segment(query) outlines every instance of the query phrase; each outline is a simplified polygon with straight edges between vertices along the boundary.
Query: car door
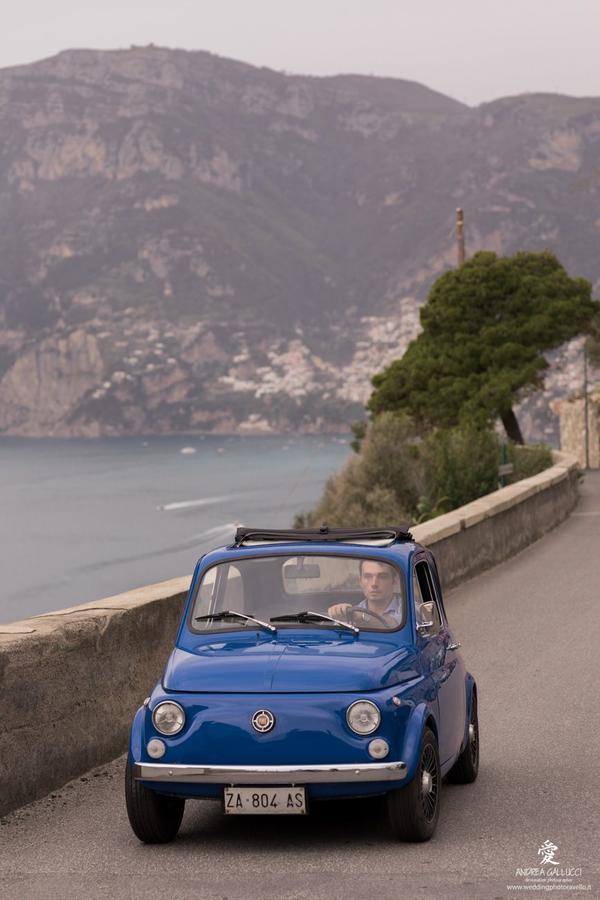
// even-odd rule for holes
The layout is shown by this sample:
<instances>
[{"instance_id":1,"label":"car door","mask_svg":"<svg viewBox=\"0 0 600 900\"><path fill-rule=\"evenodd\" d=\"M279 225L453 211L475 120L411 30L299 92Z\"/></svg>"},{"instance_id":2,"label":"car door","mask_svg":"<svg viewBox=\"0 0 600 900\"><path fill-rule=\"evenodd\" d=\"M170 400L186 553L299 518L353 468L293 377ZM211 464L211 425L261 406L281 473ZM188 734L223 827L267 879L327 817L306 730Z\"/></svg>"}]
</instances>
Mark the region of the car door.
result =
<instances>
[{"instance_id":1,"label":"car door","mask_svg":"<svg viewBox=\"0 0 600 900\"><path fill-rule=\"evenodd\" d=\"M418 608L419 603L434 603L433 625L425 631L421 628L419 638L422 655L428 666L437 691L439 710L439 751L441 764L458 753L464 735L466 706L464 667L456 651L458 646L453 639L445 619L439 586L427 557L423 556L416 559L414 566L414 580L413 593L415 600L417 623L420 615Z\"/></svg>"}]
</instances>

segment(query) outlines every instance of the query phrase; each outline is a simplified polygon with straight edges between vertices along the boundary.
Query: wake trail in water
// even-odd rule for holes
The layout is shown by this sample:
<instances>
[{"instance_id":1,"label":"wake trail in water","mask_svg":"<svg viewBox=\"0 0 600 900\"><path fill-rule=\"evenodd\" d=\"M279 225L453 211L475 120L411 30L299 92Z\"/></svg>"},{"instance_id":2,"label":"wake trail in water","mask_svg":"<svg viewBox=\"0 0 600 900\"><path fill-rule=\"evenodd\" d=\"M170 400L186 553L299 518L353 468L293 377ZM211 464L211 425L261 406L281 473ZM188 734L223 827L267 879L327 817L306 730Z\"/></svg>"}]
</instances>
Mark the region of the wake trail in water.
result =
<instances>
[{"instance_id":1,"label":"wake trail in water","mask_svg":"<svg viewBox=\"0 0 600 900\"><path fill-rule=\"evenodd\" d=\"M92 572L103 568L108 565L116 566L135 561L140 561L151 558L170 555L177 552L195 547L199 548L216 539L218 534L230 533L233 540L235 530L239 523L227 523L207 530L191 537L187 540L161 548L137 554L107 559L77 567L75 572Z\"/></svg>"},{"instance_id":2,"label":"wake trail in water","mask_svg":"<svg viewBox=\"0 0 600 900\"><path fill-rule=\"evenodd\" d=\"M195 536L195 540L200 541L205 541L210 538L215 537L216 535L225 531L229 531L234 532L240 523L236 522L237 523L229 523L211 528Z\"/></svg>"},{"instance_id":3,"label":"wake trail in water","mask_svg":"<svg viewBox=\"0 0 600 900\"><path fill-rule=\"evenodd\" d=\"M172 511L184 509L200 508L212 505L232 499L232 495L226 495L217 497L203 498L194 500L178 501L156 506L158 511Z\"/></svg>"}]
</instances>

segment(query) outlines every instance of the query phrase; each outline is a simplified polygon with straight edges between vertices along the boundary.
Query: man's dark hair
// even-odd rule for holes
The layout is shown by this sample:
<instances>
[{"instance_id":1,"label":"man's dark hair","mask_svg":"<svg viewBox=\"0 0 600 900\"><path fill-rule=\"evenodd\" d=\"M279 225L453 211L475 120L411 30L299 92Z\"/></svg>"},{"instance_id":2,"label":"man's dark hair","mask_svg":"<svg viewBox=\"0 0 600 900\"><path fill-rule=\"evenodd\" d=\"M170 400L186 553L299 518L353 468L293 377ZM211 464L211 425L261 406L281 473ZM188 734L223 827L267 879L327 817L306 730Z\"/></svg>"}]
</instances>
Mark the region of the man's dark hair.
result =
<instances>
[{"instance_id":1,"label":"man's dark hair","mask_svg":"<svg viewBox=\"0 0 600 900\"><path fill-rule=\"evenodd\" d=\"M392 572L392 578L396 573L394 567L390 564L386 562L372 559L369 560L365 559L359 559L359 577L362 577L362 573L363 563L368 562L374 562L385 567Z\"/></svg>"}]
</instances>

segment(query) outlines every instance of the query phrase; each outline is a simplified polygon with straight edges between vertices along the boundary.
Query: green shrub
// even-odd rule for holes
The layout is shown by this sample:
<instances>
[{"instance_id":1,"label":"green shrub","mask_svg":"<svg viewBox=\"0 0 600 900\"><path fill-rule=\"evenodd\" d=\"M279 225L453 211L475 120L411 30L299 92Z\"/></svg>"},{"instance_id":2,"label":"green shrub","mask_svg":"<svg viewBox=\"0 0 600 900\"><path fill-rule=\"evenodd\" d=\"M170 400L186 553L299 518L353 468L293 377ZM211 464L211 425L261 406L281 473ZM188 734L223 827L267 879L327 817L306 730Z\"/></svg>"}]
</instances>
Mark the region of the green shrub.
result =
<instances>
[{"instance_id":1,"label":"green shrub","mask_svg":"<svg viewBox=\"0 0 600 900\"><path fill-rule=\"evenodd\" d=\"M465 423L453 428L435 430L426 440L425 467L427 490L426 498L432 511L437 514L456 508L496 489L498 484L499 444L494 431L469 423Z\"/></svg>"},{"instance_id":2,"label":"green shrub","mask_svg":"<svg viewBox=\"0 0 600 900\"><path fill-rule=\"evenodd\" d=\"M513 473L510 477L510 483L532 476L548 468L553 465L552 450L546 445L524 446L513 444L508 444L508 461L512 463L514 467Z\"/></svg>"},{"instance_id":3,"label":"green shrub","mask_svg":"<svg viewBox=\"0 0 600 900\"><path fill-rule=\"evenodd\" d=\"M409 417L392 413L384 413L372 422L361 442L360 452L349 460L341 471L327 481L323 495L315 509L296 517L295 523L297 527L317 526L324 522L333 527L369 527L406 522L413 519L414 511L425 487L423 466L420 451L420 440Z\"/></svg>"}]
</instances>

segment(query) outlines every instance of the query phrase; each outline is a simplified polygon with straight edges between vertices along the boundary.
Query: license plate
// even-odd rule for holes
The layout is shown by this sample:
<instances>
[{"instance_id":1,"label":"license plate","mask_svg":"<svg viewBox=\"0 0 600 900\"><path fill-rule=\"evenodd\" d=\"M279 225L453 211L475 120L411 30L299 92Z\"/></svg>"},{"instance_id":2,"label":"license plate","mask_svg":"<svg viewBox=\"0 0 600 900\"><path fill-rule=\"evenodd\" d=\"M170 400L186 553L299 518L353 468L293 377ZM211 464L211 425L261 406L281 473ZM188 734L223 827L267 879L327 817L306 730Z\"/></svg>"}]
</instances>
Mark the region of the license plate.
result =
<instances>
[{"instance_id":1,"label":"license plate","mask_svg":"<svg viewBox=\"0 0 600 900\"><path fill-rule=\"evenodd\" d=\"M257 815L307 814L306 804L305 789L301 787L281 787L275 788L253 787L232 787L224 789L224 810L226 814Z\"/></svg>"}]
</instances>

